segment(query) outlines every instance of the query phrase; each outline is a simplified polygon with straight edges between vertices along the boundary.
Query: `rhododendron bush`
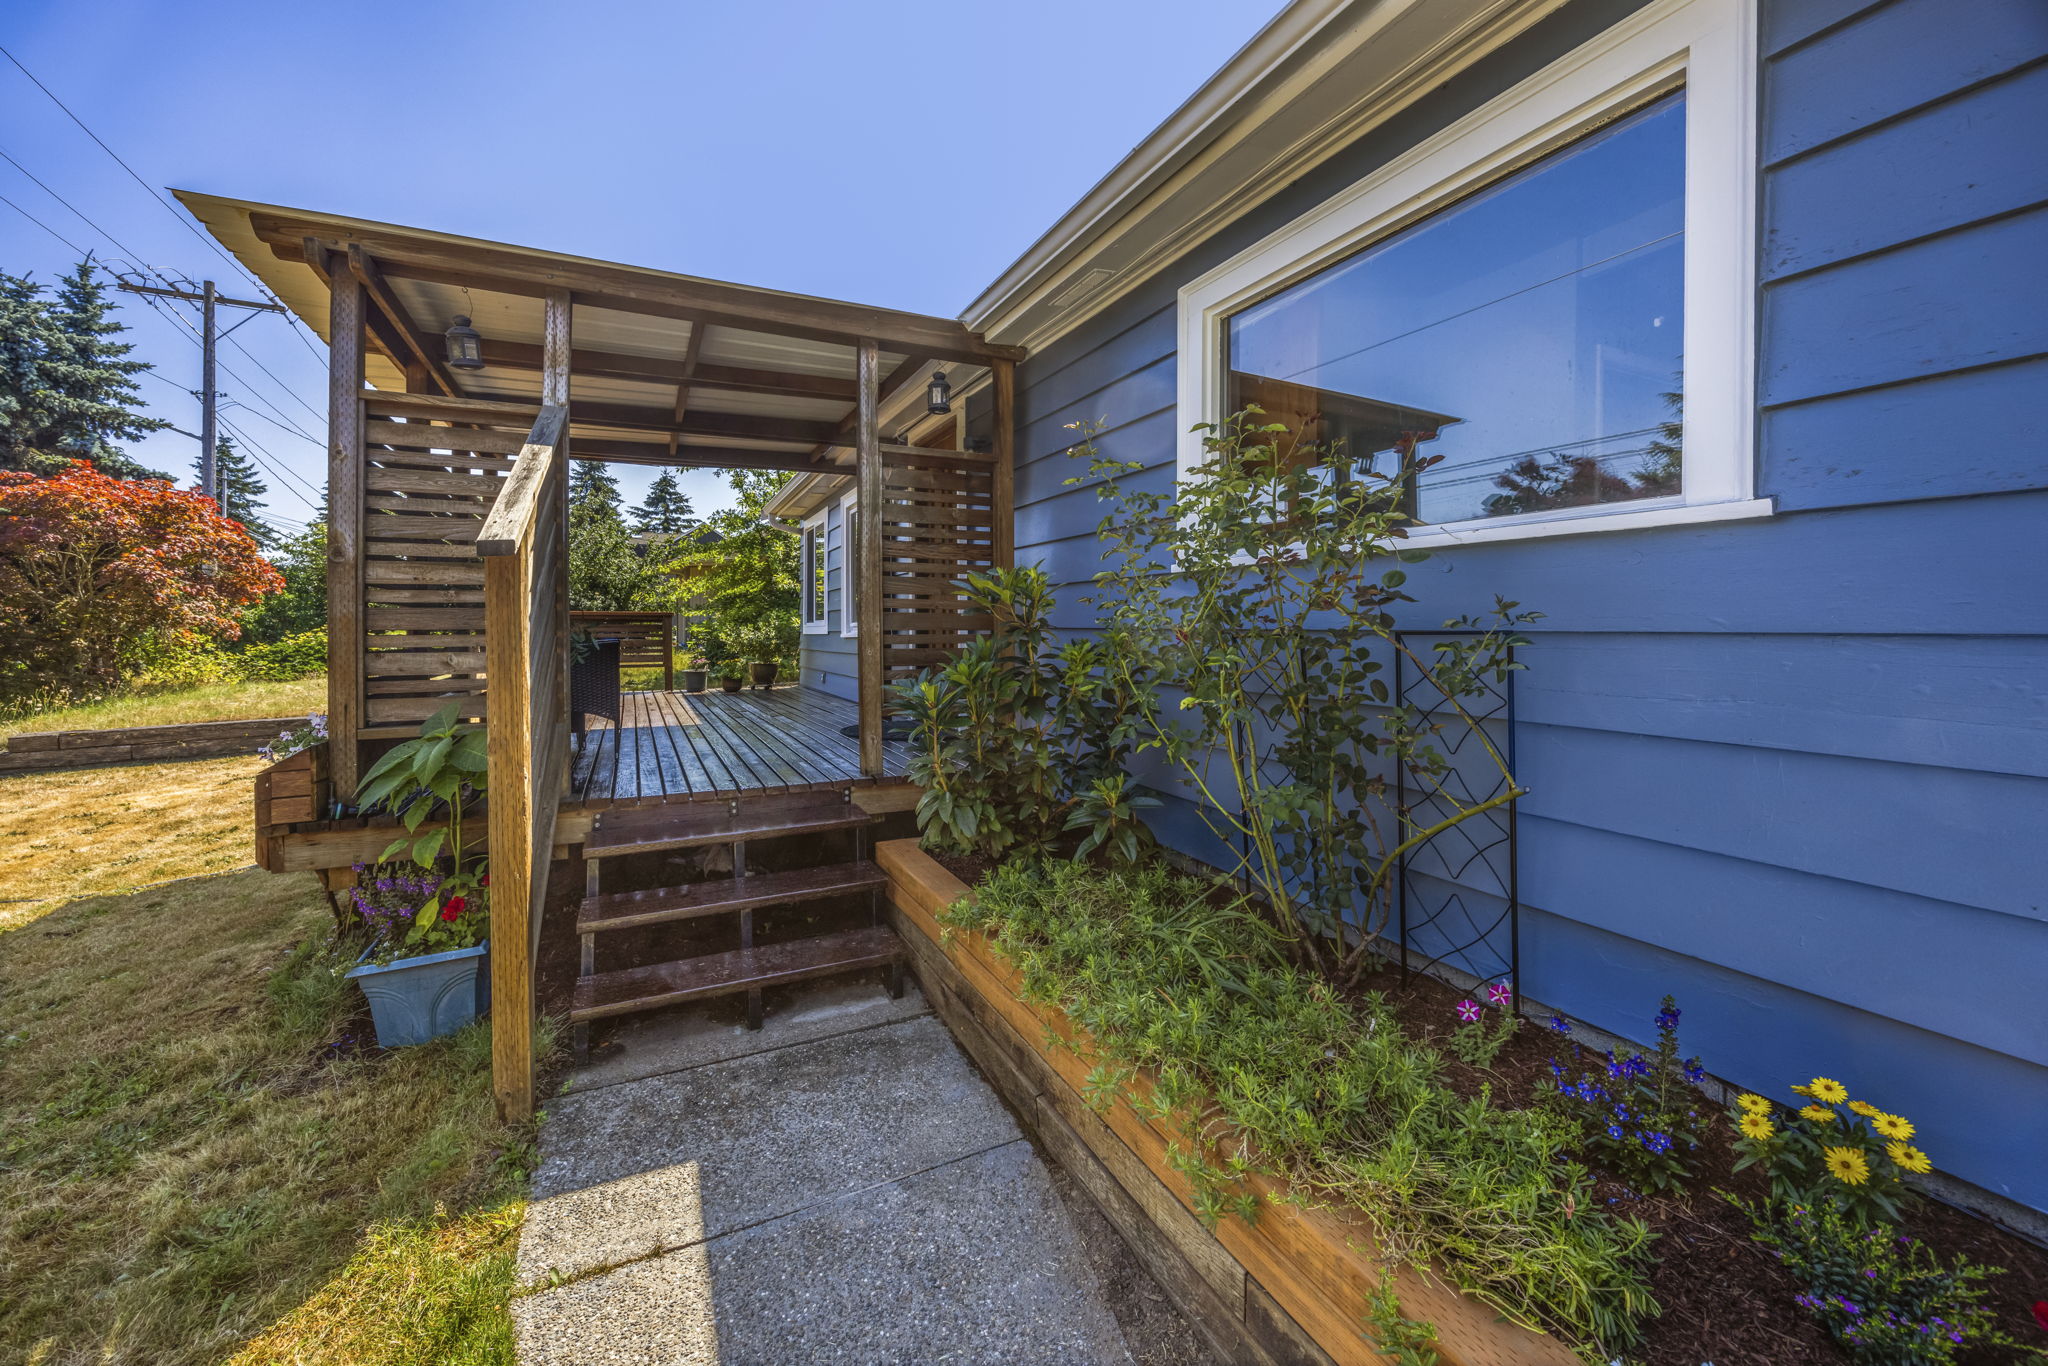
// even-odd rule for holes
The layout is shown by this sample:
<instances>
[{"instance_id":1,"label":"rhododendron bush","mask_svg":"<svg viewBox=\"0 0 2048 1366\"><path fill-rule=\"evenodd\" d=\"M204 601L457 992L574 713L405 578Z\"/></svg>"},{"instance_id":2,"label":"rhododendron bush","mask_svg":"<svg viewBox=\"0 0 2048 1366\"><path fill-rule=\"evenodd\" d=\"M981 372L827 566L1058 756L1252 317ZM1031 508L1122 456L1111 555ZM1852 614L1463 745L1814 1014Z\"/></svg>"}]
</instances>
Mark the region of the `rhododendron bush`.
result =
<instances>
[{"instance_id":1,"label":"rhododendron bush","mask_svg":"<svg viewBox=\"0 0 2048 1366\"><path fill-rule=\"evenodd\" d=\"M143 653L183 636L202 635L232 639L239 634L236 613L282 587L282 579L239 523L220 515L212 501L163 481L114 479L77 460L52 477L0 470L0 701L35 693L80 697L110 691Z\"/></svg>"}]
</instances>

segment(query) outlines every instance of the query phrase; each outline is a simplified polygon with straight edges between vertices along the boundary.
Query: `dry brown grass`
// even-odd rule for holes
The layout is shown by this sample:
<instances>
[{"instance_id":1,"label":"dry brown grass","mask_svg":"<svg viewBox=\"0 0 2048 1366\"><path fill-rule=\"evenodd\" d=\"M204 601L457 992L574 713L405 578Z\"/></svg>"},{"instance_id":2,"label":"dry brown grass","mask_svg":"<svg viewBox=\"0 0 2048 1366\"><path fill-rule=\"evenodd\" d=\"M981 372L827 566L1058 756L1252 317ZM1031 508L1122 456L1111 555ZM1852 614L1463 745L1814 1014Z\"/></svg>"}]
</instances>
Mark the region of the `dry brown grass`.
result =
<instances>
[{"instance_id":1,"label":"dry brown grass","mask_svg":"<svg viewBox=\"0 0 2048 1366\"><path fill-rule=\"evenodd\" d=\"M497 1124L489 1091L489 1026L393 1054L357 1054L347 1040L359 996L340 975L349 958L328 945L328 907L315 879L235 867L248 859L251 759L0 778L1 888L16 926L0 934L0 1362L47 1366L197 1366L227 1359L298 1366L406 1366L424 1362L509 1366L511 1271L532 1132Z\"/></svg>"},{"instance_id":2,"label":"dry brown grass","mask_svg":"<svg viewBox=\"0 0 2048 1366\"><path fill-rule=\"evenodd\" d=\"M23 717L0 717L0 741L18 733L69 730L93 730L266 717L302 717L311 712L327 710L327 687L324 675L288 681L211 683L177 690L127 696L46 711Z\"/></svg>"},{"instance_id":3,"label":"dry brown grass","mask_svg":"<svg viewBox=\"0 0 2048 1366\"><path fill-rule=\"evenodd\" d=\"M0 932L15 928L76 897L124 892L170 879L222 872L252 863L252 779L263 765L255 758L239 758L0 776L0 902Z\"/></svg>"}]
</instances>

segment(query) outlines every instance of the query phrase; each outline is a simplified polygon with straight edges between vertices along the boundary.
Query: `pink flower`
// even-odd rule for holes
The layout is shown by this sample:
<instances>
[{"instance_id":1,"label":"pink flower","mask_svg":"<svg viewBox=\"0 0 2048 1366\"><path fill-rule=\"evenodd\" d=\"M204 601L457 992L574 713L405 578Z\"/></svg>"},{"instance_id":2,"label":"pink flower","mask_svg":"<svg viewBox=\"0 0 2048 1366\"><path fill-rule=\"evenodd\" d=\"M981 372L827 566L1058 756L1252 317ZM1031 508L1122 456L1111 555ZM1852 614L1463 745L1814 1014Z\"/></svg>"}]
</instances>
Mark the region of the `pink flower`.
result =
<instances>
[{"instance_id":1,"label":"pink flower","mask_svg":"<svg viewBox=\"0 0 2048 1366\"><path fill-rule=\"evenodd\" d=\"M1489 986L1487 993L1490 1002L1495 1006L1502 1009L1506 1009L1512 999L1512 990L1504 983L1496 983Z\"/></svg>"},{"instance_id":2,"label":"pink flower","mask_svg":"<svg viewBox=\"0 0 2048 1366\"><path fill-rule=\"evenodd\" d=\"M1460 1019L1468 1023L1476 1022L1480 1019L1481 1009L1477 1002L1467 999L1461 1001L1456 1008L1456 1012Z\"/></svg>"}]
</instances>

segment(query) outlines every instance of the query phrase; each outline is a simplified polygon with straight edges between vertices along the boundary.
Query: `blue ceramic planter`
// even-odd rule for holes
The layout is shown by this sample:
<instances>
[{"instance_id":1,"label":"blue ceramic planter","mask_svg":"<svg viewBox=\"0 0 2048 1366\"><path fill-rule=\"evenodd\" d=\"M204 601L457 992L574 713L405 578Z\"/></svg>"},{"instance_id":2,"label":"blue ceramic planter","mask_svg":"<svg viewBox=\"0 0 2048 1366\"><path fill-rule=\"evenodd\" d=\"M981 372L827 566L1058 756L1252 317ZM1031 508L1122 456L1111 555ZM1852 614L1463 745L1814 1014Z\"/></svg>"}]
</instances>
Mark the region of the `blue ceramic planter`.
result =
<instances>
[{"instance_id":1,"label":"blue ceramic planter","mask_svg":"<svg viewBox=\"0 0 2048 1366\"><path fill-rule=\"evenodd\" d=\"M474 947L396 960L387 965L363 964L351 969L346 976L359 982L370 1005L379 1046L396 1047L417 1044L451 1033L489 1011L488 942Z\"/></svg>"}]
</instances>

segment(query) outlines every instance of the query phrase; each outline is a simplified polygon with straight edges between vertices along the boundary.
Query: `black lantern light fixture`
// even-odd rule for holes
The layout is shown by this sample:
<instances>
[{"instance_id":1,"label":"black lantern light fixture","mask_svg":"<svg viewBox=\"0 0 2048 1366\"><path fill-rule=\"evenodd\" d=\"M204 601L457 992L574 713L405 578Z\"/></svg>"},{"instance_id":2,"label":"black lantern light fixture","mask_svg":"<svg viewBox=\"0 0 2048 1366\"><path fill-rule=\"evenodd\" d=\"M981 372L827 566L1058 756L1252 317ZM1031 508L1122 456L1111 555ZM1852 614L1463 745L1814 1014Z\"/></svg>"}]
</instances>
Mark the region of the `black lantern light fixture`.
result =
<instances>
[{"instance_id":1,"label":"black lantern light fixture","mask_svg":"<svg viewBox=\"0 0 2048 1366\"><path fill-rule=\"evenodd\" d=\"M941 415L951 413L950 395L951 386L943 371L935 370L928 382L927 410L930 415Z\"/></svg>"},{"instance_id":2,"label":"black lantern light fixture","mask_svg":"<svg viewBox=\"0 0 2048 1366\"><path fill-rule=\"evenodd\" d=\"M446 348L446 363L453 369L475 370L483 368L485 363L482 356L480 335L470 324L470 317L457 314L445 334Z\"/></svg>"}]
</instances>

